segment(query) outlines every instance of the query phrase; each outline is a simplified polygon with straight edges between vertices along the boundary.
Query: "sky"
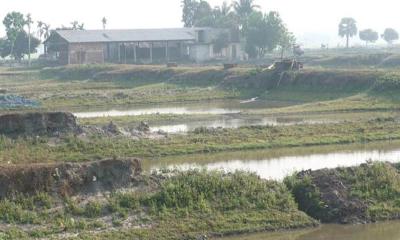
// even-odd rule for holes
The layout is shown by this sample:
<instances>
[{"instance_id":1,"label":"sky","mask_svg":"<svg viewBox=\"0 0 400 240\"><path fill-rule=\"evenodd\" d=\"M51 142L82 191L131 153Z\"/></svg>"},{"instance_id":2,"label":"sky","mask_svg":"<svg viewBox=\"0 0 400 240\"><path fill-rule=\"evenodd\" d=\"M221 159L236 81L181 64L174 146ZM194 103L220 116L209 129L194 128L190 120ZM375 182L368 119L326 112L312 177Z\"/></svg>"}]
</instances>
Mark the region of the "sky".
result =
<instances>
[{"instance_id":1,"label":"sky","mask_svg":"<svg viewBox=\"0 0 400 240\"><path fill-rule=\"evenodd\" d=\"M9 11L18 11L24 13L31 13L33 20L39 20L48 23L53 27L67 26L74 20L85 23L85 29L102 29L101 19L105 16L108 20L107 28L114 29L182 27L181 16L181 0L0 0L2 4L0 8L0 19L3 19ZM371 28L381 33L387 27L392 27L400 31L400 16L398 12L400 8L400 0L337 0L333 1L321 0L256 0L256 4L260 5L263 11L278 11L290 30L295 34L299 42L305 45L315 45L323 43L327 43L331 45L344 44L344 41L337 37L337 30L339 22L342 17L352 17L356 19L359 29ZM224 0L208 0L212 6L220 5ZM1 24L0 34L4 36L4 29Z\"/></svg>"}]
</instances>

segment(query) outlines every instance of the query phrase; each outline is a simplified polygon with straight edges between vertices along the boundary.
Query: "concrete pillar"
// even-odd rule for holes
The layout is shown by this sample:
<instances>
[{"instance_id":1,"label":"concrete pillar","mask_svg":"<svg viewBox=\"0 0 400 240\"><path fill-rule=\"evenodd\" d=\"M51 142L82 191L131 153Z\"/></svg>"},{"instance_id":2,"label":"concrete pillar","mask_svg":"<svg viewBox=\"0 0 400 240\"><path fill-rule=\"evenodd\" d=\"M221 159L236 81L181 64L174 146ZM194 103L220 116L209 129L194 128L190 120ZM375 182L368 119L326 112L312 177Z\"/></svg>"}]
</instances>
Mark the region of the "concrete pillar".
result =
<instances>
[{"instance_id":1,"label":"concrete pillar","mask_svg":"<svg viewBox=\"0 0 400 240\"><path fill-rule=\"evenodd\" d=\"M121 63L121 46L118 42L118 63Z\"/></svg>"},{"instance_id":2,"label":"concrete pillar","mask_svg":"<svg viewBox=\"0 0 400 240\"><path fill-rule=\"evenodd\" d=\"M166 53L165 52L166 56L166 61L169 62L169 48L168 50L169 46L168 41L166 41L166 49L165 47Z\"/></svg>"},{"instance_id":3,"label":"concrete pillar","mask_svg":"<svg viewBox=\"0 0 400 240\"><path fill-rule=\"evenodd\" d=\"M153 43L150 43L150 63L153 63Z\"/></svg>"},{"instance_id":4,"label":"concrete pillar","mask_svg":"<svg viewBox=\"0 0 400 240\"><path fill-rule=\"evenodd\" d=\"M138 43L135 43L134 46L134 50L133 48L134 54L134 62L137 63L137 47Z\"/></svg>"}]
</instances>

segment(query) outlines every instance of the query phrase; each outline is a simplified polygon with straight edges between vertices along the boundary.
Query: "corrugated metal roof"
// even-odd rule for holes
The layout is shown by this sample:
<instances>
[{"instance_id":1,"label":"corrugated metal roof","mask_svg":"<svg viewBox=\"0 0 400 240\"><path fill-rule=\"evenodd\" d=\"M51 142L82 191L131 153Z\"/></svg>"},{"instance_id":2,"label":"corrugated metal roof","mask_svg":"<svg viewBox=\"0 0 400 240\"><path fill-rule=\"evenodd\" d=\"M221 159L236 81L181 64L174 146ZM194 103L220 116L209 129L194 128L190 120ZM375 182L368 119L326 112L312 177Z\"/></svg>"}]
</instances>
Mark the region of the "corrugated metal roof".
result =
<instances>
[{"instance_id":1,"label":"corrugated metal roof","mask_svg":"<svg viewBox=\"0 0 400 240\"><path fill-rule=\"evenodd\" d=\"M63 38L67 41L71 43L82 43L105 42L134 42L155 41L192 40L196 40L195 33L195 29L191 28L175 28L173 29L144 29L122 30L57 30L56 32Z\"/></svg>"}]
</instances>

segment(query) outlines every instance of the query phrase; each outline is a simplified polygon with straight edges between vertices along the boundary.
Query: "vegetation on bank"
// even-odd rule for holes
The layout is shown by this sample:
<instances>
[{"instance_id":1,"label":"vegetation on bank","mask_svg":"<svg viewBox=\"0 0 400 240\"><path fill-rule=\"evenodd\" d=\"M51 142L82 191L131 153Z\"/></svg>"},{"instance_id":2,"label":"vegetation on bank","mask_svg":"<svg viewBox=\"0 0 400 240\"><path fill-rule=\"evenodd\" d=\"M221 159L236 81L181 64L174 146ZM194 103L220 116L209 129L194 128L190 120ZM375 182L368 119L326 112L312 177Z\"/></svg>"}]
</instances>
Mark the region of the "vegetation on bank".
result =
<instances>
[{"instance_id":1,"label":"vegetation on bank","mask_svg":"<svg viewBox=\"0 0 400 240\"><path fill-rule=\"evenodd\" d=\"M130 157L149 158L165 156L231 151L303 146L311 146L335 144L362 143L373 141L390 140L400 139L399 122L392 118L379 118L374 120L354 122L346 122L331 124L300 125L286 126L263 126L243 127L236 129L213 129L201 128L183 135L173 135L160 139L145 139L135 140L124 136L107 137L95 134L82 137L76 136L70 136L55 140L44 137L10 139L4 136L0 138L0 162L5 163L9 162L17 164L31 162L77 161L99 159L107 157Z\"/></svg>"},{"instance_id":2,"label":"vegetation on bank","mask_svg":"<svg viewBox=\"0 0 400 240\"><path fill-rule=\"evenodd\" d=\"M153 190L134 192L116 192L104 197L91 198L87 201L80 198L69 198L61 199L44 194L31 197L18 196L14 199L0 200L0 221L4 224L12 223L13 227L5 225L5 230L0 232L0 236L9 239L25 239L50 237L54 238L89 239L196 239L201 236L219 236L264 231L272 231L316 226L317 222L298 210L293 198L283 183L263 180L251 173L239 172L227 174L219 172L189 171L187 172L173 172L171 177L151 176L143 176L149 184L154 184L154 179L160 179L160 184L152 187ZM30 228L24 228L24 224L30 224Z\"/></svg>"},{"instance_id":3,"label":"vegetation on bank","mask_svg":"<svg viewBox=\"0 0 400 240\"><path fill-rule=\"evenodd\" d=\"M291 101L294 105L303 103L321 105L320 109L326 104L330 104L339 101L338 105L347 110L352 110L352 100L364 96L353 110L371 109L388 110L397 109L399 99L396 93L398 89L396 83L400 77L395 70L391 72L379 70L348 70L310 69L297 72L288 72L281 74L261 68L236 68L224 71L221 67L188 67L168 68L161 66L96 65L83 65L43 69L39 71L22 72L14 76L8 74L0 77L0 82L3 88L11 94L20 95L39 102L43 108L51 110L84 111L88 107L101 109L119 106L132 106L156 104L198 102L235 99L246 99L257 97L261 99L277 101ZM369 107L368 101L376 101L380 106ZM312 106L304 105L309 111L313 111Z\"/></svg>"},{"instance_id":4,"label":"vegetation on bank","mask_svg":"<svg viewBox=\"0 0 400 240\"><path fill-rule=\"evenodd\" d=\"M298 173L285 179L285 183L294 195L298 204L300 209L314 218L324 222L357 223L374 222L378 221L398 219L400 214L400 166L387 163L368 163L357 167L330 169Z\"/></svg>"}]
</instances>

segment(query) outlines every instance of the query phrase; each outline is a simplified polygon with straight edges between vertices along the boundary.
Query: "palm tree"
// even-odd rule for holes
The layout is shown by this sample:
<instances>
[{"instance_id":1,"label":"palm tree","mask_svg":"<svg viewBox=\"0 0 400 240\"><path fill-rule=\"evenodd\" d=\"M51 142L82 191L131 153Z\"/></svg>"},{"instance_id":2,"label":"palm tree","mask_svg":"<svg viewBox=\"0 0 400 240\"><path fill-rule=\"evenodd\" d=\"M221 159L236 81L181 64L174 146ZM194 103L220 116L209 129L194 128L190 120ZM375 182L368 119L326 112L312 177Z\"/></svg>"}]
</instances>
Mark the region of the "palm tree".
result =
<instances>
[{"instance_id":1,"label":"palm tree","mask_svg":"<svg viewBox=\"0 0 400 240\"><path fill-rule=\"evenodd\" d=\"M254 3L255 0L236 0L233 4L234 9L236 13L242 20L247 18L252 12L259 8L260 8L260 6L255 4Z\"/></svg>"},{"instance_id":2,"label":"palm tree","mask_svg":"<svg viewBox=\"0 0 400 240\"><path fill-rule=\"evenodd\" d=\"M103 17L102 22L104 31L106 29L107 21L106 17Z\"/></svg>"},{"instance_id":3,"label":"palm tree","mask_svg":"<svg viewBox=\"0 0 400 240\"><path fill-rule=\"evenodd\" d=\"M50 26L49 24L44 24L43 28L44 34L45 35L43 35L45 39L49 38L51 33Z\"/></svg>"},{"instance_id":4,"label":"palm tree","mask_svg":"<svg viewBox=\"0 0 400 240\"><path fill-rule=\"evenodd\" d=\"M339 36L344 37L346 37L346 48L349 48L349 40L356 35L357 35L358 30L357 28L356 21L352 18L343 18L340 23L339 26Z\"/></svg>"},{"instance_id":5,"label":"palm tree","mask_svg":"<svg viewBox=\"0 0 400 240\"><path fill-rule=\"evenodd\" d=\"M231 11L232 5L229 5L225 0L221 6L220 11L222 15L223 16L227 16L229 15Z\"/></svg>"},{"instance_id":6,"label":"palm tree","mask_svg":"<svg viewBox=\"0 0 400 240\"><path fill-rule=\"evenodd\" d=\"M44 30L43 28L45 23L41 21L39 21L38 20L37 25L38 32L37 32L39 39L43 39L42 38L44 35Z\"/></svg>"}]
</instances>

